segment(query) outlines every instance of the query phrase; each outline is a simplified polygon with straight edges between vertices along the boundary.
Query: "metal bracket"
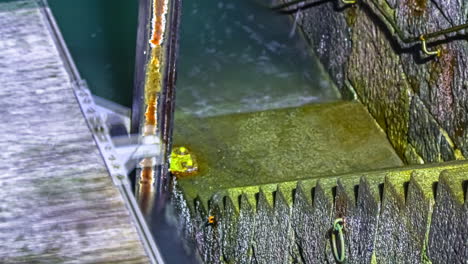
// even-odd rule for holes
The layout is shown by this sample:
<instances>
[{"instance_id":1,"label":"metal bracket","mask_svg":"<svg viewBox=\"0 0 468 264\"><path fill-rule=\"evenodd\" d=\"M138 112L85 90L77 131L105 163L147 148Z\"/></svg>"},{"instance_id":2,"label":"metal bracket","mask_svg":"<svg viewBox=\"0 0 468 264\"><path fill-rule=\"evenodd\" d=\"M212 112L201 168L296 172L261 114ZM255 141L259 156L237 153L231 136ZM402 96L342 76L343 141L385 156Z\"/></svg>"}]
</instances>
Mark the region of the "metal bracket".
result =
<instances>
[{"instance_id":1,"label":"metal bracket","mask_svg":"<svg viewBox=\"0 0 468 264\"><path fill-rule=\"evenodd\" d=\"M116 186L123 185L130 185L129 181L127 177L127 173L114 148L114 146L110 137L106 126L100 113L96 110L96 106L86 83L83 79L73 83L75 94L85 118L99 150L100 151L113 182Z\"/></svg>"}]
</instances>

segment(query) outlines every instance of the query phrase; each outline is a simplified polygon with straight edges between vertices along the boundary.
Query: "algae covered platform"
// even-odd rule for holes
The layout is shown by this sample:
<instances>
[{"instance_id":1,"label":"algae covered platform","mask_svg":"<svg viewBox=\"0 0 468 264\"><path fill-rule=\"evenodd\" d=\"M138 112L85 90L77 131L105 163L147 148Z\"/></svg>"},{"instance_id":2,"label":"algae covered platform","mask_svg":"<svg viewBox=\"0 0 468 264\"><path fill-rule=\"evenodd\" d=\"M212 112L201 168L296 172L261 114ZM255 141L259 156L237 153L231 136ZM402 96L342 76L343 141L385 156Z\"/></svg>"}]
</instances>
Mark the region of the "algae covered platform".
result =
<instances>
[{"instance_id":1,"label":"algae covered platform","mask_svg":"<svg viewBox=\"0 0 468 264\"><path fill-rule=\"evenodd\" d=\"M287 181L322 176L337 175L351 172L403 166L402 162L393 149L384 133L366 111L362 105L356 102L334 102L336 103L313 104L295 108L278 109L268 111L203 118L176 116L174 136L174 145L187 146L195 156L199 165L199 174L177 179L186 196L194 197L198 195L208 197L215 191L228 188Z\"/></svg>"},{"instance_id":2,"label":"algae covered platform","mask_svg":"<svg viewBox=\"0 0 468 264\"><path fill-rule=\"evenodd\" d=\"M70 65L60 46L58 33L54 28L53 19L43 1L0 1L0 161L0 263L148 263L151 259L151 253L146 246L135 214L135 210L121 186L114 185L75 96L76 78L69 70Z\"/></svg>"},{"instance_id":3,"label":"algae covered platform","mask_svg":"<svg viewBox=\"0 0 468 264\"><path fill-rule=\"evenodd\" d=\"M415 166L405 166L390 144L385 133L359 102L338 102L260 112L203 118L176 116L175 144L186 146L197 159L200 171L198 175L177 178L173 199L186 237L197 249L205 263L337 263L331 239L334 220L345 219L342 251L348 263L463 263L468 257L466 242L468 222L467 217L468 207L466 190L468 185L467 163L462 161Z\"/></svg>"}]
</instances>

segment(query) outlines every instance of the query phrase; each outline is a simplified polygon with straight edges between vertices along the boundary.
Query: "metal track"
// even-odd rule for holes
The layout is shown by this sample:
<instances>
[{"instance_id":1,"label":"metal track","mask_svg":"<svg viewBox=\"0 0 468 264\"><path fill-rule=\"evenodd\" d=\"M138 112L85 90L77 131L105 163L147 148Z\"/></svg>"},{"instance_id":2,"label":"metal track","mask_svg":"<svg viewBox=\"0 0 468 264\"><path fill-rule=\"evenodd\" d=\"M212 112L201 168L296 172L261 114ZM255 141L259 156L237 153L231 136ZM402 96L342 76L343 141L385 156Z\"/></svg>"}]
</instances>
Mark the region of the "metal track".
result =
<instances>
[{"instance_id":1,"label":"metal track","mask_svg":"<svg viewBox=\"0 0 468 264\"><path fill-rule=\"evenodd\" d=\"M147 225L132 194L130 183L126 176L123 164L118 159L113 145L103 121L98 113L90 92L84 80L82 80L63 39L54 17L48 6L47 0L38 0L43 13L47 20L50 31L53 35L56 44L65 67L74 85L74 92L86 121L89 128L100 151L113 182L123 196L124 200L137 229L139 235L152 264L153 263L163 264L164 262L159 250L154 241Z\"/></svg>"}]
</instances>

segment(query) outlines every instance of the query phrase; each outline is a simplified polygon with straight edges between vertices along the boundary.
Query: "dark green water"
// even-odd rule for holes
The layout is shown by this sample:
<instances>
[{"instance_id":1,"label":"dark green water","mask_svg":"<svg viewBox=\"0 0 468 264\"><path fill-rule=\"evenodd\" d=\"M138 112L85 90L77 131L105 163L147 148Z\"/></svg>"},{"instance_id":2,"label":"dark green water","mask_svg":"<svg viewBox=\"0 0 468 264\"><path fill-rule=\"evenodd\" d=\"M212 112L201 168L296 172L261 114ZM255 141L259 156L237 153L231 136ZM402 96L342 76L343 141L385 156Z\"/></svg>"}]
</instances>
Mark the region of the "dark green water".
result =
<instances>
[{"instance_id":1,"label":"dark green water","mask_svg":"<svg viewBox=\"0 0 468 264\"><path fill-rule=\"evenodd\" d=\"M48 0L50 6L62 32L64 38L82 77L86 79L92 92L97 95L126 106L130 108L132 100L134 64L138 7L138 0Z\"/></svg>"},{"instance_id":2,"label":"dark green water","mask_svg":"<svg viewBox=\"0 0 468 264\"><path fill-rule=\"evenodd\" d=\"M333 100L337 98L337 94L330 82L324 78L315 58L311 57L304 39L295 31L289 17L278 14L259 4L258 0L226 0L220 1L198 0L196 1L184 1L182 19L180 42L179 77L177 84L177 105L179 110L199 116L209 116L240 112L247 112L296 106L312 102Z\"/></svg>"},{"instance_id":3,"label":"dark green water","mask_svg":"<svg viewBox=\"0 0 468 264\"><path fill-rule=\"evenodd\" d=\"M323 77L315 58L311 57L306 43L297 32L292 31L292 24L289 18L283 15L279 15L258 4L255 0L199 0L195 1L183 1L183 7L177 89L177 106L180 111L201 116L208 116L240 112L246 112L296 106L312 102L336 100L337 94L330 82ZM127 106L131 106L133 81L137 18L137 0L48 0L59 24L66 42L83 78L87 80L90 88L94 94Z\"/></svg>"}]
</instances>

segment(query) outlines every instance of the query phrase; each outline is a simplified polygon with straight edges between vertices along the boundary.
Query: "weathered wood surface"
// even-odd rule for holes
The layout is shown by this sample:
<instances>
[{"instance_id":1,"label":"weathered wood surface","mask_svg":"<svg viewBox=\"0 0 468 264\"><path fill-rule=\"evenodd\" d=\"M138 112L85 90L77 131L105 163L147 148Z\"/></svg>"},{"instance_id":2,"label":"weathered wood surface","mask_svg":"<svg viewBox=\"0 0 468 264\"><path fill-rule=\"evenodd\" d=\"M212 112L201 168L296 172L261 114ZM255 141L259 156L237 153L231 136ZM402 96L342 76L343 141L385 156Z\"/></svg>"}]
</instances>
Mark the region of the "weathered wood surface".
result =
<instances>
[{"instance_id":1,"label":"weathered wood surface","mask_svg":"<svg viewBox=\"0 0 468 264\"><path fill-rule=\"evenodd\" d=\"M176 192L174 196L188 240L194 243L206 263L335 263L330 237L335 218L345 218L344 234L346 263L466 263L468 252L466 241L468 231L466 186L468 181L468 162L454 162L436 166L418 166L357 173L297 181L233 188L220 191L207 200L201 196L189 198L183 192ZM216 225L205 226L208 216L215 216Z\"/></svg>"},{"instance_id":2,"label":"weathered wood surface","mask_svg":"<svg viewBox=\"0 0 468 264\"><path fill-rule=\"evenodd\" d=\"M121 193L113 184L84 119L74 94L70 78L65 70L44 16L36 2L32 1L0 3L0 193L0 263L147 263L148 259Z\"/></svg>"},{"instance_id":3,"label":"weathered wood surface","mask_svg":"<svg viewBox=\"0 0 468 264\"><path fill-rule=\"evenodd\" d=\"M452 162L437 166L416 166L327 177L228 189L220 191L207 200L203 200L201 195L191 200L181 192L176 192L174 196L188 240L193 243L206 263L284 263L335 263L330 236L334 220L342 217L345 221L344 233L346 264L398 263L425 264L465 263L468 258L467 238L468 234L468 206L466 194L468 179L468 164L464 162ZM216 225L205 225L209 216L215 216Z\"/></svg>"}]
</instances>

